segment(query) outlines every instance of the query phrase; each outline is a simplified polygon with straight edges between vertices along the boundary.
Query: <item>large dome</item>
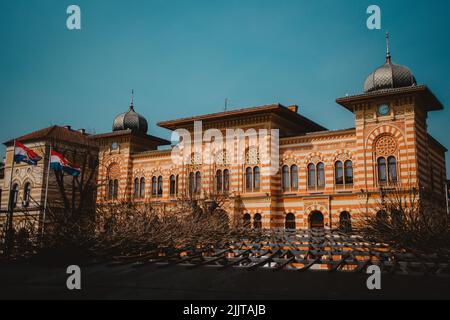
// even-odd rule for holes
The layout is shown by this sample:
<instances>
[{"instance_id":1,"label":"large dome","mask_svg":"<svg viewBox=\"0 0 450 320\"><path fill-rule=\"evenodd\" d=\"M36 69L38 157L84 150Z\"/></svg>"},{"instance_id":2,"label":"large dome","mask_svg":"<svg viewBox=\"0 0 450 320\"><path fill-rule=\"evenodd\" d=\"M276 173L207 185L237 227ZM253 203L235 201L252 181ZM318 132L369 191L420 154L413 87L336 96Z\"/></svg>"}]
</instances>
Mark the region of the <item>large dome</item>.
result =
<instances>
[{"instance_id":1,"label":"large dome","mask_svg":"<svg viewBox=\"0 0 450 320\"><path fill-rule=\"evenodd\" d=\"M135 111L133 105L130 105L129 109L127 112L119 114L114 120L113 125L113 131L127 130L127 129L131 130L136 133L142 133L146 134L148 130L148 124L146 119Z\"/></svg>"},{"instance_id":2,"label":"large dome","mask_svg":"<svg viewBox=\"0 0 450 320\"><path fill-rule=\"evenodd\" d=\"M385 64L379 67L366 78L364 85L364 91L369 92L387 89L407 87L414 86L416 85L416 80L412 73L410 69L404 66L399 65L392 63L389 48L389 36L387 33L387 45L386 60Z\"/></svg>"}]
</instances>

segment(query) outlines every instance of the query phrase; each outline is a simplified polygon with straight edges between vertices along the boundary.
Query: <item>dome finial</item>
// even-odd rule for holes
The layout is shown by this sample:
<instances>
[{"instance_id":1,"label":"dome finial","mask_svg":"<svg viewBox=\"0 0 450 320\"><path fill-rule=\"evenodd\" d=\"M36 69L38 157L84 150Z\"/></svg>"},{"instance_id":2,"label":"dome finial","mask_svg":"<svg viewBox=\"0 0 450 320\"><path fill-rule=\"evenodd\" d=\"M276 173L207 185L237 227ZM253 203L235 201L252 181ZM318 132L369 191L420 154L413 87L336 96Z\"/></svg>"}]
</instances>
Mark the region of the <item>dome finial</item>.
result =
<instances>
[{"instance_id":1,"label":"dome finial","mask_svg":"<svg viewBox=\"0 0 450 320\"><path fill-rule=\"evenodd\" d=\"M391 62L390 45L390 37L389 32L386 32L386 62Z\"/></svg>"},{"instance_id":2,"label":"dome finial","mask_svg":"<svg viewBox=\"0 0 450 320\"><path fill-rule=\"evenodd\" d=\"M131 92L131 98L130 109L134 109L134 89L132 89Z\"/></svg>"}]
</instances>

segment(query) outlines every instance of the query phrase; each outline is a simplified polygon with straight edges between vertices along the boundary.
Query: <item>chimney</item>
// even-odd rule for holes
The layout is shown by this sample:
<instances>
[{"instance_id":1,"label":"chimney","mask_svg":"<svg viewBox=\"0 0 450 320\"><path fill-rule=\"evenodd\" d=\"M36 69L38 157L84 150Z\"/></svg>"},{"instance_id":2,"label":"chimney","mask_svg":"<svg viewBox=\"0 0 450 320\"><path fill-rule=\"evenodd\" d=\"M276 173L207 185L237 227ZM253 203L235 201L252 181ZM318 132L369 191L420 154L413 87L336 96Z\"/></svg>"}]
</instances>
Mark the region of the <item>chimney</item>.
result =
<instances>
[{"instance_id":1,"label":"chimney","mask_svg":"<svg viewBox=\"0 0 450 320\"><path fill-rule=\"evenodd\" d=\"M296 113L297 113L298 109L298 105L291 105L287 107L288 109Z\"/></svg>"},{"instance_id":2,"label":"chimney","mask_svg":"<svg viewBox=\"0 0 450 320\"><path fill-rule=\"evenodd\" d=\"M78 128L78 132L84 135L86 132L87 131L83 128L79 129Z\"/></svg>"},{"instance_id":3,"label":"chimney","mask_svg":"<svg viewBox=\"0 0 450 320\"><path fill-rule=\"evenodd\" d=\"M69 125L65 125L64 128L68 130L71 130L71 126Z\"/></svg>"}]
</instances>

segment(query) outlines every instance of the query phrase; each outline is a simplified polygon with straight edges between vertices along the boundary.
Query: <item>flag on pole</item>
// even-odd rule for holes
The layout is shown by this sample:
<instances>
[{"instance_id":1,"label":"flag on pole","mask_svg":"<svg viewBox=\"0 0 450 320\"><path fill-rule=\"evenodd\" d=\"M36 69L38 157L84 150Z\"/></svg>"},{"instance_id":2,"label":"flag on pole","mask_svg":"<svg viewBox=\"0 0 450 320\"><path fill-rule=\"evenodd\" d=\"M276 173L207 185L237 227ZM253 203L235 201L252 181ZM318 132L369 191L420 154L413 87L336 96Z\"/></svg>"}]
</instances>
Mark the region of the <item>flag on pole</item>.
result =
<instances>
[{"instance_id":1,"label":"flag on pole","mask_svg":"<svg viewBox=\"0 0 450 320\"><path fill-rule=\"evenodd\" d=\"M43 158L40 156L32 150L25 146L20 142L16 140L15 144L14 153L14 159L15 163L24 162L30 165L37 165L38 161L39 161Z\"/></svg>"},{"instance_id":2,"label":"flag on pole","mask_svg":"<svg viewBox=\"0 0 450 320\"><path fill-rule=\"evenodd\" d=\"M80 167L76 164L69 162L64 156L57 152L53 150L51 150L51 154L50 167L54 170L62 170L70 175L74 176L74 177L78 176L81 172L81 171Z\"/></svg>"}]
</instances>

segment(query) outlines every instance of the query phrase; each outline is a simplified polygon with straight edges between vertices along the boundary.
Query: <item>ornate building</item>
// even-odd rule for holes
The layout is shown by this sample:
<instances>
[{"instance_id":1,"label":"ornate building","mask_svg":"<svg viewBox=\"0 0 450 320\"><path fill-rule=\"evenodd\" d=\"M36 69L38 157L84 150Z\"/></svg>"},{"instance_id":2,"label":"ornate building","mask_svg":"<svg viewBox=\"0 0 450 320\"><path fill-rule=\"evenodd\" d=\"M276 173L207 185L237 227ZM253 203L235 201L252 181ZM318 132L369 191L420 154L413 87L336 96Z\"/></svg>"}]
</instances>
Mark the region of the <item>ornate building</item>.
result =
<instances>
[{"instance_id":1,"label":"ornate building","mask_svg":"<svg viewBox=\"0 0 450 320\"><path fill-rule=\"evenodd\" d=\"M243 149L245 154L241 163L230 158L229 149L218 148L201 140L203 152L193 151L184 163L173 162L172 153L174 148L169 141L147 134L148 126L146 119L135 111L132 102L128 111L114 118L112 132L84 137L98 146L97 204L121 201L137 204L150 203L157 208L164 208L184 198L206 198L212 195L222 194L226 198L224 208L230 215L255 227L275 228L280 227L294 228L351 226L352 221L364 212L376 212L380 199L380 191L399 190L403 192L416 188L422 196L430 196L445 204L446 192L445 148L427 133L427 114L444 108L427 86L417 84L412 72L406 67L394 64L388 50L385 63L368 76L364 84L364 93L339 98L335 101L354 116L355 125L352 129L328 130L300 114L297 106L267 105L160 122L158 126L171 130L183 130L190 133L193 141L200 141L194 134L196 122L201 121L203 130L215 129L224 135L227 129L250 130L268 129L269 134L256 144L251 144L251 139L237 140L231 145L232 150ZM278 154L276 174L265 174L268 166L260 149L262 145L268 146L270 152ZM5 169L5 178L11 165L11 144L9 141ZM0 182L4 192L8 187L7 178ZM6 198L3 191L1 208L5 208ZM205 154L213 157L213 162L205 162ZM42 200L42 187L34 197ZM278 129L278 135L273 135L273 129ZM22 188L26 178L20 181Z\"/></svg>"},{"instance_id":2,"label":"ornate building","mask_svg":"<svg viewBox=\"0 0 450 320\"><path fill-rule=\"evenodd\" d=\"M445 204L445 148L427 133L427 113L444 108L427 86L417 84L414 76L408 68L393 63L388 50L385 63L367 77L362 94L339 98L335 101L354 115L355 127L341 130L328 130L299 114L297 106L267 105L160 122L158 126L171 130L184 129L191 133L194 140L194 123L201 120L203 130L217 129L224 134L227 129L279 129L279 171L272 175L262 175L265 168L257 146L250 145L248 140L244 140L245 158L241 164L231 161L224 150L204 145L203 154L193 152L190 160L182 164L174 163L171 157L172 148L157 149L170 142L146 134L148 122L131 107L129 111L116 117L113 126L113 132L96 136L99 146L99 184L105 186L98 189L97 202L124 200L136 203L149 202L156 206L165 206L184 197L207 197L212 194L226 194L225 208L228 213L255 227L285 227L294 228L350 226L353 219L367 210L375 213L380 201L380 191L417 189L424 195L431 195ZM216 160L208 164L204 160L205 152ZM274 145L274 137L269 134L266 138L269 145Z\"/></svg>"},{"instance_id":3,"label":"ornate building","mask_svg":"<svg viewBox=\"0 0 450 320\"><path fill-rule=\"evenodd\" d=\"M0 170L0 231L5 225L10 207L7 201L11 200L14 217L14 227L17 232L22 229L27 230L31 228L39 229L42 225L44 210L44 200L46 196L46 184L48 176L47 202L53 209L78 204L80 195L80 185L84 186L87 180L91 179L94 183L96 179L96 170L98 159L98 149L94 140L83 129L75 130L68 126L58 126L54 125L19 137L16 139L43 157L35 166L24 163L16 163L12 166L13 158L14 140L10 140L4 143L6 147L5 167ZM58 177L54 171L49 169L49 153L50 145L54 150L63 154L66 158L79 164L83 169L84 173L75 181L69 177L57 181ZM95 201L94 195L91 191L92 197L88 195L89 201Z\"/></svg>"}]
</instances>

